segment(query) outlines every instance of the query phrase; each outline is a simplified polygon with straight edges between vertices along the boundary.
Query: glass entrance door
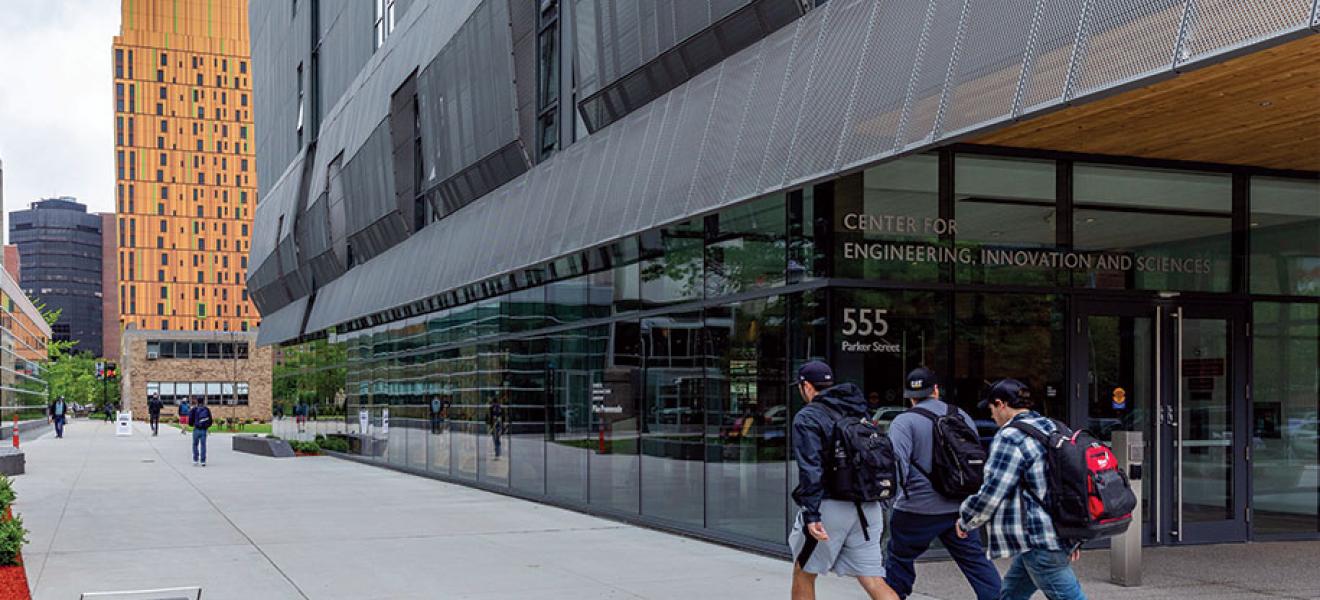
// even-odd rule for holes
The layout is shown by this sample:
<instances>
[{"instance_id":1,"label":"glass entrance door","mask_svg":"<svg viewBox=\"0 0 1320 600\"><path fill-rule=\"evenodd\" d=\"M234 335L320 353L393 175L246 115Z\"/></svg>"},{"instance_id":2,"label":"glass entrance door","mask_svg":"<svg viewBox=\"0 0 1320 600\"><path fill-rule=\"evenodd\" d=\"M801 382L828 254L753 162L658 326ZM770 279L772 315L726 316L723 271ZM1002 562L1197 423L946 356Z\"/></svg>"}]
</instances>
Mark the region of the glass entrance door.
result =
<instances>
[{"instance_id":1,"label":"glass entrance door","mask_svg":"<svg viewBox=\"0 0 1320 600\"><path fill-rule=\"evenodd\" d=\"M1172 541L1189 543L1245 540L1247 534L1246 477L1252 433L1248 427L1243 354L1246 328L1243 312L1236 307L1213 305L1185 305L1172 309L1173 375L1169 413L1173 414L1172 432L1173 498Z\"/></svg>"},{"instance_id":2,"label":"glass entrance door","mask_svg":"<svg viewBox=\"0 0 1320 600\"><path fill-rule=\"evenodd\" d=\"M1143 526L1148 543L1189 543L1246 540L1246 464L1250 452L1246 433L1245 360L1245 314L1236 306L1171 302L1079 302L1075 305L1072 344L1072 412L1094 434L1109 442L1116 430L1143 431L1146 443L1143 489Z\"/></svg>"}]
</instances>

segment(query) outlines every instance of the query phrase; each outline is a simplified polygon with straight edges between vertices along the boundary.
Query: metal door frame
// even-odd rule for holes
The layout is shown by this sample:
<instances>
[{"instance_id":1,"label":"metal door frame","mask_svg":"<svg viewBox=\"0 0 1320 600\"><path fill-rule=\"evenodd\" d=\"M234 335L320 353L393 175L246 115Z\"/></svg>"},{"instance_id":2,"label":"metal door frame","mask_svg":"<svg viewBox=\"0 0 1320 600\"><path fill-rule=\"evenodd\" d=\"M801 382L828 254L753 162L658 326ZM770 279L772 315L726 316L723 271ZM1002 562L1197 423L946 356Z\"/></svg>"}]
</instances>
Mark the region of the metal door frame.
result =
<instances>
[{"instance_id":1,"label":"metal door frame","mask_svg":"<svg viewBox=\"0 0 1320 600\"><path fill-rule=\"evenodd\" d=\"M1250 441L1252 437L1248 375L1249 313L1246 303L1188 299L1171 294L1156 298L1073 298L1068 326L1068 415L1071 423L1084 425L1089 417L1085 392L1089 333L1088 316L1145 317L1152 322L1152 385L1154 393L1146 436L1152 449L1151 464L1146 464L1144 476L1152 480L1150 491L1150 526L1144 537L1146 544L1192 544L1248 541L1250 533ZM1198 524L1183 529L1179 501L1179 454L1175 442L1180 433L1178 426L1181 411L1178 399L1181 377L1180 338L1182 318L1226 319L1230 324L1228 372L1233 424L1233 490L1236 519L1215 524Z\"/></svg>"}]
</instances>

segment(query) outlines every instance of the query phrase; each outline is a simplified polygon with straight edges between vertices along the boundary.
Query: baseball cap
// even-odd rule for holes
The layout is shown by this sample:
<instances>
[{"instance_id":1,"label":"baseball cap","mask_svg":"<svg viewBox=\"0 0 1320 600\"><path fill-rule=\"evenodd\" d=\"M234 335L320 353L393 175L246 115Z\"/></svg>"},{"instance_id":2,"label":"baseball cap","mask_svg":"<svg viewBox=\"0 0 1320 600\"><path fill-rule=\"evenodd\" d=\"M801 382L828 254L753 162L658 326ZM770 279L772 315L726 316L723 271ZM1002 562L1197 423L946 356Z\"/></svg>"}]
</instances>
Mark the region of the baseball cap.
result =
<instances>
[{"instance_id":1,"label":"baseball cap","mask_svg":"<svg viewBox=\"0 0 1320 600\"><path fill-rule=\"evenodd\" d=\"M978 405L978 409L986 409L994 401L998 400L1003 402L1008 406L1016 408L1024 408L1032 405L1030 390L1026 385L1015 379L1009 378L1004 378L993 383L985 393Z\"/></svg>"},{"instance_id":2,"label":"baseball cap","mask_svg":"<svg viewBox=\"0 0 1320 600\"><path fill-rule=\"evenodd\" d=\"M904 397L910 399L921 399L929 397L933 392L935 386L938 383L936 375L933 371L924 367L919 367L909 372L904 392Z\"/></svg>"},{"instance_id":3,"label":"baseball cap","mask_svg":"<svg viewBox=\"0 0 1320 600\"><path fill-rule=\"evenodd\" d=\"M830 386L834 384L834 378L832 370L826 363L819 361L809 361L801 366L798 370L798 374L795 384L799 384L803 382L810 382L817 387Z\"/></svg>"}]
</instances>

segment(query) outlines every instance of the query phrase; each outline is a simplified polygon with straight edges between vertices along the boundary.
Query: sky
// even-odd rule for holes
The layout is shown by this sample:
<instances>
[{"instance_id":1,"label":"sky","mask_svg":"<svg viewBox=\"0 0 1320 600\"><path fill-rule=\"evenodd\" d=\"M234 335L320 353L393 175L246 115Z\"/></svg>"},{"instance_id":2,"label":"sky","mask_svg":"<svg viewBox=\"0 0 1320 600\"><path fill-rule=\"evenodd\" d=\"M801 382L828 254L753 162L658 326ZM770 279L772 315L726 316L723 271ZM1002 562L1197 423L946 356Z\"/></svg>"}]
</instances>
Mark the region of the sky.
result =
<instances>
[{"instance_id":1,"label":"sky","mask_svg":"<svg viewBox=\"0 0 1320 600\"><path fill-rule=\"evenodd\" d=\"M118 32L120 16L119 0L0 0L0 160L4 164L4 212L26 208L31 201L53 196L73 196L89 206L91 212L113 212L114 167L111 41Z\"/></svg>"}]
</instances>

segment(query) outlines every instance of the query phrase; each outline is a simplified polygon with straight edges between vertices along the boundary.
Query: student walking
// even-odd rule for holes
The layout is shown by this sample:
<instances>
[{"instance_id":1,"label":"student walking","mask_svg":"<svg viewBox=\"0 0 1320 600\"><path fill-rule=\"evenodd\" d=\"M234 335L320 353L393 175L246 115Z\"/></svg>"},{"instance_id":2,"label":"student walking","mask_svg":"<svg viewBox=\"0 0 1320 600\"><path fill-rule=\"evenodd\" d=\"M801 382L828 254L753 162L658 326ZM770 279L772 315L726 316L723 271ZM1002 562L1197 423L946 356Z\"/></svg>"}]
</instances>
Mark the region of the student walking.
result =
<instances>
[{"instance_id":1,"label":"student walking","mask_svg":"<svg viewBox=\"0 0 1320 600\"><path fill-rule=\"evenodd\" d=\"M67 417L68 407L63 396L59 396L48 408L51 421L54 425L57 439L62 439Z\"/></svg>"},{"instance_id":2,"label":"student walking","mask_svg":"<svg viewBox=\"0 0 1320 600\"><path fill-rule=\"evenodd\" d=\"M150 424L153 436L158 436L160 415L163 408L163 403L160 399L158 394L153 394L149 400L148 405L148 409Z\"/></svg>"},{"instance_id":3,"label":"student walking","mask_svg":"<svg viewBox=\"0 0 1320 600\"><path fill-rule=\"evenodd\" d=\"M982 488L962 503L956 534L961 537L987 524L990 558L1013 558L1012 564L1003 578L1001 600L1027 600L1039 589L1050 600L1086 600L1080 584L1070 564L1079 557L1078 544L1060 539L1050 516L1039 499L1047 498L1046 447L1017 426L1033 427L1047 435L1058 431L1057 425L1034 410L1030 392L1026 386L1014 379L1001 379L992 385L978 406L982 409L988 408L999 429L992 441Z\"/></svg>"},{"instance_id":4,"label":"student walking","mask_svg":"<svg viewBox=\"0 0 1320 600\"><path fill-rule=\"evenodd\" d=\"M849 496L872 496L888 494L869 490L844 489L852 482L882 487L886 480L869 473L859 478L843 478L835 467L835 453L855 451L856 445L845 446L844 432L866 427L867 403L860 389L850 383L835 385L832 370L824 362L812 361L799 368L796 385L806 405L794 417L792 427L792 451L799 470L799 482L792 495L799 511L788 541L795 558L791 592L793 600L815 600L815 577L831 571L841 576L855 577L872 600L899 598L884 581L885 569L880 540L883 529L883 509L878 499L864 501L854 500Z\"/></svg>"},{"instance_id":5,"label":"student walking","mask_svg":"<svg viewBox=\"0 0 1320 600\"><path fill-rule=\"evenodd\" d=\"M497 397L492 403L489 408L489 428L492 436L494 449L494 458L498 460L501 456L503 430L505 426L505 410L500 398Z\"/></svg>"},{"instance_id":6,"label":"student walking","mask_svg":"<svg viewBox=\"0 0 1320 600\"><path fill-rule=\"evenodd\" d=\"M986 556L978 537L958 537L955 526L961 501L978 489L986 456L980 445L974 422L967 413L943 401L935 372L925 368L917 368L909 373L904 391L913 408L894 418L888 433L893 446L901 484L889 522L890 537L885 565L886 581L902 599L912 594L916 577L915 562L937 537L957 564L979 600L993 600L999 597L1001 580L996 567Z\"/></svg>"},{"instance_id":7,"label":"student walking","mask_svg":"<svg viewBox=\"0 0 1320 600\"><path fill-rule=\"evenodd\" d=\"M179 403L179 417L180 431L181 435L186 434L188 430L189 415L191 411L189 401L185 398Z\"/></svg>"},{"instance_id":8,"label":"student walking","mask_svg":"<svg viewBox=\"0 0 1320 600\"><path fill-rule=\"evenodd\" d=\"M195 400L189 415L189 421L193 426L192 449L194 466L206 467L207 449L207 437L209 428L212 423L212 416L204 398L200 397Z\"/></svg>"}]
</instances>

